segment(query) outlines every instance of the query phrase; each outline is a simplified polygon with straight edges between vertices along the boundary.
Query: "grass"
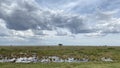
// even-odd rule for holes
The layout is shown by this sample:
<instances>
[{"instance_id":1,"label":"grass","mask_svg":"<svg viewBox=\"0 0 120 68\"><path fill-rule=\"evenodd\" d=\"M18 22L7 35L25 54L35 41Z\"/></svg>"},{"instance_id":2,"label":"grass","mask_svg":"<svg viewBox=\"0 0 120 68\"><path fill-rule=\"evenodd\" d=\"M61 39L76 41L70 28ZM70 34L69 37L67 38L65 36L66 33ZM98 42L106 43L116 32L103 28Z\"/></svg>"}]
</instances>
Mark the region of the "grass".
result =
<instances>
[{"instance_id":1,"label":"grass","mask_svg":"<svg viewBox=\"0 0 120 68\"><path fill-rule=\"evenodd\" d=\"M80 63L34 63L26 64L18 63L20 64L14 63L0 63L0 68L120 68L120 47L116 47L102 46L0 46L0 55L6 56L9 57L15 56L19 57L21 52L23 53L27 53L29 55L33 54L31 53L36 53L40 59L41 56L55 56L55 55L63 58L72 57L77 58L81 58L85 57L86 58L90 58L88 59L92 62ZM113 62L101 62L100 59L102 57L108 57L113 59L115 61Z\"/></svg>"},{"instance_id":2,"label":"grass","mask_svg":"<svg viewBox=\"0 0 120 68\"><path fill-rule=\"evenodd\" d=\"M119 54L120 50L120 47L116 47L102 46L0 46L0 55L5 55L3 56L11 57L11 55L13 56L17 56L19 57L21 52L23 53L27 53L27 55L32 55L30 54L36 53L40 59L41 56L58 56L62 58L72 57L77 58L81 58L86 57L84 58L89 58L89 60L94 61L99 61L101 57L108 57L114 59L116 61L120 61L120 52Z\"/></svg>"},{"instance_id":3,"label":"grass","mask_svg":"<svg viewBox=\"0 0 120 68\"><path fill-rule=\"evenodd\" d=\"M24 64L10 63L0 63L0 68L120 68L120 63L119 62L117 63L110 63L98 62L94 63L96 62L89 62L85 63L38 63Z\"/></svg>"}]
</instances>

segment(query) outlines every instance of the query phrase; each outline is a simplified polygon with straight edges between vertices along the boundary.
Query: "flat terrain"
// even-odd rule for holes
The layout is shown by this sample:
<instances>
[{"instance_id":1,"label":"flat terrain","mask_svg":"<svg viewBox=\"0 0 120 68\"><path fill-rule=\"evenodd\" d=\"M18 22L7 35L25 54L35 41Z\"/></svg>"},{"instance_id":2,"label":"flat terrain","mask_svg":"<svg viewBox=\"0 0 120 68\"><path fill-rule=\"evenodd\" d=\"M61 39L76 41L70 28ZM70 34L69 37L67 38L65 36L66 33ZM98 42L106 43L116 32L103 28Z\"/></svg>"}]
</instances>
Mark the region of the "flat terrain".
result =
<instances>
[{"instance_id":1,"label":"flat terrain","mask_svg":"<svg viewBox=\"0 0 120 68\"><path fill-rule=\"evenodd\" d=\"M6 56L12 58L10 57L14 56L18 57L22 55L19 54L23 53L28 56L33 55L31 54L36 53L39 58L41 58L43 56L58 56L62 58L74 57L75 58L87 58L91 61L100 61L101 56L102 57L105 57L113 59L114 61L118 61L119 63L120 59L120 47L115 46L117 47L102 46L0 46L0 55Z\"/></svg>"},{"instance_id":2,"label":"flat terrain","mask_svg":"<svg viewBox=\"0 0 120 68\"><path fill-rule=\"evenodd\" d=\"M0 68L120 68L120 47L116 47L102 46L0 46L0 55L9 57L10 58L14 56L18 57L22 55L19 54L24 53L26 55L33 55L31 54L36 53L39 58L41 58L43 56L58 56L62 58L72 57L77 58L88 58L90 62L80 63L33 63L27 64L17 63L19 64L15 63L0 63ZM106 57L110 58L114 60L113 62L101 62L100 59L102 57Z\"/></svg>"},{"instance_id":3,"label":"flat terrain","mask_svg":"<svg viewBox=\"0 0 120 68\"><path fill-rule=\"evenodd\" d=\"M106 62L108 63L100 62L95 63L91 62L86 62L88 63L37 63L33 64L35 63L27 64L22 64L8 63L0 63L0 68L120 68L120 63L110 63Z\"/></svg>"}]
</instances>

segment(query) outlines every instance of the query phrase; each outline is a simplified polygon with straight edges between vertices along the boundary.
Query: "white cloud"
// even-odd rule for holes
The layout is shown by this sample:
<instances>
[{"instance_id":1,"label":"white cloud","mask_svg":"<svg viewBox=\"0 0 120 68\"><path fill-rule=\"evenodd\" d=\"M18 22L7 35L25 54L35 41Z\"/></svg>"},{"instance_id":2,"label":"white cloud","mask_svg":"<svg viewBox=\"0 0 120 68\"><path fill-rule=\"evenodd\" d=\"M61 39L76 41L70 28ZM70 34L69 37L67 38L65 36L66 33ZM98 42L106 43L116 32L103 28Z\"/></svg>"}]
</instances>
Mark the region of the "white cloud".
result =
<instances>
[{"instance_id":1,"label":"white cloud","mask_svg":"<svg viewBox=\"0 0 120 68\"><path fill-rule=\"evenodd\" d=\"M14 37L15 36L21 36L25 37L23 36L28 37L26 36L30 37L28 36L34 36L34 34L32 30L20 31L11 30L11 31Z\"/></svg>"},{"instance_id":2,"label":"white cloud","mask_svg":"<svg viewBox=\"0 0 120 68\"><path fill-rule=\"evenodd\" d=\"M120 32L120 22L119 13L120 11L118 7L120 6L119 4L120 2L119 0L90 0L74 0L76 1L70 0L59 0L61 1L54 0L0 0L0 32L0 37L6 39L8 38L8 40L13 39L14 42L15 38L17 40L23 40L27 41L34 40L39 40L44 39L61 36L62 37L67 36L67 37L76 35L80 34L91 37L98 37L105 36L108 34L119 34ZM55 3L57 4L52 4Z\"/></svg>"},{"instance_id":3,"label":"white cloud","mask_svg":"<svg viewBox=\"0 0 120 68\"><path fill-rule=\"evenodd\" d=\"M104 36L108 34L113 34L120 33L120 18L116 17L113 16L117 13L118 13L118 10L115 10L111 11L107 11L101 12L103 11L99 12L99 14L92 15L96 17L92 18L88 18L92 20L87 22L95 22L94 25L91 25L91 29L94 31L85 35L90 36Z\"/></svg>"},{"instance_id":4,"label":"white cloud","mask_svg":"<svg viewBox=\"0 0 120 68\"><path fill-rule=\"evenodd\" d=\"M106 21L102 24L97 24L96 28L99 30L102 30L102 33L108 33L106 34L113 33L120 33L120 18L112 18L111 20L107 21Z\"/></svg>"},{"instance_id":5,"label":"white cloud","mask_svg":"<svg viewBox=\"0 0 120 68\"><path fill-rule=\"evenodd\" d=\"M31 1L26 0L18 1L19 0L15 0L13 1L8 4L6 4L6 2L1 3L1 7L0 9L3 11L1 13L0 11L1 17L1 18L5 20L6 22L7 28L14 30L20 30L22 31L30 29L35 30L40 30L40 32L43 30L51 30L49 31L56 30L57 27L67 29L72 33L76 33L74 34L81 33L85 33L89 32L89 29L85 27L82 16L76 14L66 13L65 11L61 10L57 9L59 10L55 10L49 9L39 8L40 6L38 8L38 4L34 1L36 0L29 0ZM5 7L5 10L2 10L3 9L4 9ZM14 6L17 5L17 7ZM6 9L5 6L6 7L7 7ZM6 13L3 13L4 12Z\"/></svg>"},{"instance_id":6,"label":"white cloud","mask_svg":"<svg viewBox=\"0 0 120 68\"><path fill-rule=\"evenodd\" d=\"M7 29L5 22L3 19L0 19L0 36L8 36L9 34L9 29Z\"/></svg>"}]
</instances>

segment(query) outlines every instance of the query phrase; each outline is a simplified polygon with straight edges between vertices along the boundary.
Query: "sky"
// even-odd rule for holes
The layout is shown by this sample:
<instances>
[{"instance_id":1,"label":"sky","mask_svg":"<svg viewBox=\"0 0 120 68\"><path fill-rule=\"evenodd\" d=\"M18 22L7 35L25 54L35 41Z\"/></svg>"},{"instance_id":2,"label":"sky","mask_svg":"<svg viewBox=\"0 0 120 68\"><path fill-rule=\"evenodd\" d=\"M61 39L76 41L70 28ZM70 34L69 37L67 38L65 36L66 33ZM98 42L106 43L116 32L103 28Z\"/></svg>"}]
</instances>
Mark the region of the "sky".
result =
<instances>
[{"instance_id":1,"label":"sky","mask_svg":"<svg viewBox=\"0 0 120 68\"><path fill-rule=\"evenodd\" d=\"M120 0L0 0L0 45L56 45L60 43L66 45L74 45L72 46L79 45L86 46L91 45L98 46L102 45L119 46L120 44L120 7Z\"/></svg>"}]
</instances>

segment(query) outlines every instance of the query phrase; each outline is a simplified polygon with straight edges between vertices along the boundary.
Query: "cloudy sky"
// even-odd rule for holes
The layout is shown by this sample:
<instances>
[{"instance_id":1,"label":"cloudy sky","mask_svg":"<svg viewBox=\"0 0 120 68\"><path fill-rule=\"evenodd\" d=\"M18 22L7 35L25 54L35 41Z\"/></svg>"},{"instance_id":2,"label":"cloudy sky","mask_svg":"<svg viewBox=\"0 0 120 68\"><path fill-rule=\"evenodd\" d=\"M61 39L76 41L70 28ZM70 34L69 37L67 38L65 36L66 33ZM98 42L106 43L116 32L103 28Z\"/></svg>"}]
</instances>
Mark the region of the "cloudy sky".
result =
<instances>
[{"instance_id":1,"label":"cloudy sky","mask_svg":"<svg viewBox=\"0 0 120 68\"><path fill-rule=\"evenodd\" d=\"M67 45L120 45L120 0L0 0L0 45L56 45L59 43L61 43Z\"/></svg>"}]
</instances>

